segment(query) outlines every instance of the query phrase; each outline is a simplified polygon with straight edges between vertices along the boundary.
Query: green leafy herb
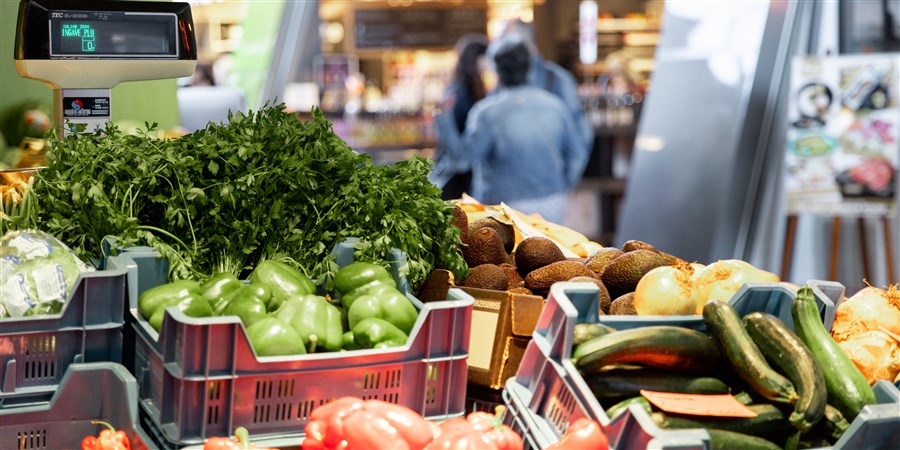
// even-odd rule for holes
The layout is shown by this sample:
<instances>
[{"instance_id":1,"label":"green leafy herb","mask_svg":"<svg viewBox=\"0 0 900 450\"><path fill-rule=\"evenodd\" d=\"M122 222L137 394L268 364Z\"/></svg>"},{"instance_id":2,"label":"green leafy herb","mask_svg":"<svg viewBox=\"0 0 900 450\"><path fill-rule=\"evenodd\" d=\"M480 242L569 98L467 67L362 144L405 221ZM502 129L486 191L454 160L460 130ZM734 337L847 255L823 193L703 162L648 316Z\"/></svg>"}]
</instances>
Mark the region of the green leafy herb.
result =
<instances>
[{"instance_id":1,"label":"green leafy herb","mask_svg":"<svg viewBox=\"0 0 900 450\"><path fill-rule=\"evenodd\" d=\"M447 268L461 277L467 269L459 250L459 232L452 224L452 205L440 199L440 190L427 181L431 163L419 157L391 165L375 165L369 156L352 151L318 110L313 111L313 120L304 123L278 105L252 113L230 115L227 123L215 124L179 139L162 140L151 137L155 124L136 134L125 134L113 125L94 133L69 136L63 140L50 137L46 168L40 172L34 190L39 227L76 249L83 258L100 258L103 239L112 235L120 246L152 245L171 261L171 278L200 278L222 270L243 275L264 258L285 261L329 283L337 266L327 256L335 244L351 236L364 241L357 251L357 259L378 260L394 247L407 253L409 282L415 287L433 268Z\"/></svg>"}]
</instances>

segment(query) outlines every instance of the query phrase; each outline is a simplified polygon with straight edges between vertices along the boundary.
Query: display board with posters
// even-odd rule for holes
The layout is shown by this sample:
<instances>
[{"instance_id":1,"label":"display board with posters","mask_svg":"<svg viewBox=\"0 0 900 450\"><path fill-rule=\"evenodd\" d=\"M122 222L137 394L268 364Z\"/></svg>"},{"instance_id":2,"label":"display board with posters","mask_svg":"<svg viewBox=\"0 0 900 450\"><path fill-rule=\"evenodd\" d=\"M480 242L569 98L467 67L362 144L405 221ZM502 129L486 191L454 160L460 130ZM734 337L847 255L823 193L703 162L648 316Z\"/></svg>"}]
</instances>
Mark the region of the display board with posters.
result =
<instances>
[{"instance_id":1,"label":"display board with posters","mask_svg":"<svg viewBox=\"0 0 900 450\"><path fill-rule=\"evenodd\" d=\"M806 213L845 216L887 216L894 211L898 177L900 110L900 83L898 77L899 53L828 57L801 57L793 60L786 158L786 179L787 207L790 214Z\"/></svg>"}]
</instances>

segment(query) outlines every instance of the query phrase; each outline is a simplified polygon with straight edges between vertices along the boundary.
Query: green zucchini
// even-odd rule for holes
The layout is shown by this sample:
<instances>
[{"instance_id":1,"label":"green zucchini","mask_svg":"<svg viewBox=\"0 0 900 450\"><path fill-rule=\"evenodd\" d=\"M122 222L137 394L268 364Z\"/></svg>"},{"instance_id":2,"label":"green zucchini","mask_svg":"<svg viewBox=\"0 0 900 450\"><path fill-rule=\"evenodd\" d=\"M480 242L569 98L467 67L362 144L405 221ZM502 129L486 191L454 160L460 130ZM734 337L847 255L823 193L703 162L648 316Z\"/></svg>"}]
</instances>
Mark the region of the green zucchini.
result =
<instances>
[{"instance_id":1,"label":"green zucchini","mask_svg":"<svg viewBox=\"0 0 900 450\"><path fill-rule=\"evenodd\" d=\"M765 439L747 434L729 431L714 429L707 429L710 439L710 448L713 450L732 450L736 449L749 450L781 450L779 446Z\"/></svg>"},{"instance_id":2,"label":"green zucchini","mask_svg":"<svg viewBox=\"0 0 900 450\"><path fill-rule=\"evenodd\" d=\"M799 289L792 307L794 327L800 339L807 347L822 369L825 381L828 403L836 407L848 421L852 421L864 406L877 402L873 391L862 374L825 328L820 316L812 289L807 286Z\"/></svg>"},{"instance_id":3,"label":"green zucchini","mask_svg":"<svg viewBox=\"0 0 900 450\"><path fill-rule=\"evenodd\" d=\"M630 405L635 404L639 406L649 414L652 413L652 408L648 400L642 396L636 396L621 401L612 406L605 411L608 417L611 419L626 411Z\"/></svg>"},{"instance_id":4,"label":"green zucchini","mask_svg":"<svg viewBox=\"0 0 900 450\"><path fill-rule=\"evenodd\" d=\"M597 323L581 323L574 326L573 341L572 345L577 348L581 344L593 338L605 335L615 331L616 330L608 326Z\"/></svg>"},{"instance_id":5,"label":"green zucchini","mask_svg":"<svg viewBox=\"0 0 900 450\"><path fill-rule=\"evenodd\" d=\"M765 313L755 312L743 317L744 327L764 356L792 382L799 396L788 421L802 432L807 431L822 418L827 400L827 393L822 370L808 349L793 332L779 318Z\"/></svg>"},{"instance_id":6,"label":"green zucchini","mask_svg":"<svg viewBox=\"0 0 900 450\"><path fill-rule=\"evenodd\" d=\"M718 367L721 357L720 351L714 340L703 332L674 326L650 326L619 331L592 339L579 346L580 355L576 360L576 367L584 373L597 371L608 365L620 363L633 363L652 367L673 369L685 371L704 371Z\"/></svg>"},{"instance_id":7,"label":"green zucchini","mask_svg":"<svg viewBox=\"0 0 900 450\"><path fill-rule=\"evenodd\" d=\"M690 394L727 394L731 390L725 383L715 377L697 377L692 375L649 368L639 368L637 369L616 369L590 373L584 376L585 381L595 396L601 400L626 398L640 395L640 390L647 390L661 392L670 392Z\"/></svg>"},{"instance_id":8,"label":"green zucchini","mask_svg":"<svg viewBox=\"0 0 900 450\"><path fill-rule=\"evenodd\" d=\"M823 421L831 437L836 440L839 439L850 426L850 424L837 408L827 404L824 411L824 417Z\"/></svg>"},{"instance_id":9,"label":"green zucchini","mask_svg":"<svg viewBox=\"0 0 900 450\"><path fill-rule=\"evenodd\" d=\"M790 426L783 414L778 408L770 404L758 404L746 406L756 413L757 417L747 418L701 416L655 412L650 415L659 428L670 429L681 429L700 428L715 429L755 435L779 435Z\"/></svg>"},{"instance_id":10,"label":"green zucchini","mask_svg":"<svg viewBox=\"0 0 900 450\"><path fill-rule=\"evenodd\" d=\"M764 357L743 326L740 317L730 304L717 300L713 300L706 303L703 309L703 319L708 331L718 340L722 347L723 352L740 378L745 382L756 392L765 398L774 401L786 403L794 403L797 399L797 394L791 381L770 367Z\"/></svg>"}]
</instances>

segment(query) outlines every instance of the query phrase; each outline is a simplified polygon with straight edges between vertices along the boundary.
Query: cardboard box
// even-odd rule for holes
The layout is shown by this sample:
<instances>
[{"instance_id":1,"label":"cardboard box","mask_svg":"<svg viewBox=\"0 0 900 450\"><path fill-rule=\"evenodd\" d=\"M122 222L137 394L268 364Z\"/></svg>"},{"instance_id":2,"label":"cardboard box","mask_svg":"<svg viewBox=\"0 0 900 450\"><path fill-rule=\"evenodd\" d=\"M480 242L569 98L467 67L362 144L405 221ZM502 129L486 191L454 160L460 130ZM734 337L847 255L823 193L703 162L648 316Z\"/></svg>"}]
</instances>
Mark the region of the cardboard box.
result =
<instances>
[{"instance_id":1,"label":"cardboard box","mask_svg":"<svg viewBox=\"0 0 900 450\"><path fill-rule=\"evenodd\" d=\"M468 383L502 390L507 379L515 375L545 303L545 299L539 296L509 293L505 291L497 291L462 287L463 291L472 296L475 300L473 309L468 362Z\"/></svg>"}]
</instances>

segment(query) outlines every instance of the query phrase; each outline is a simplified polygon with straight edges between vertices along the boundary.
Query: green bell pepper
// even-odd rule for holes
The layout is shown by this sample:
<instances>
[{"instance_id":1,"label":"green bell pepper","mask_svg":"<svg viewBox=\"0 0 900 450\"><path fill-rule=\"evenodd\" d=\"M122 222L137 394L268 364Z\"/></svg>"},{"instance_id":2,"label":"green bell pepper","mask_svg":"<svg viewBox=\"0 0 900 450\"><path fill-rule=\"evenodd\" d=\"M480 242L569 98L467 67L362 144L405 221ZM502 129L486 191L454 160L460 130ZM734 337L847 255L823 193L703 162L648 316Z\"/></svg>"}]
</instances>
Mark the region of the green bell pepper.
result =
<instances>
[{"instance_id":1,"label":"green bell pepper","mask_svg":"<svg viewBox=\"0 0 900 450\"><path fill-rule=\"evenodd\" d=\"M246 330L247 336L252 347L258 356L275 356L305 354L306 352L301 337L288 323L281 319L274 317L268 317L257 322Z\"/></svg>"},{"instance_id":2,"label":"green bell pepper","mask_svg":"<svg viewBox=\"0 0 900 450\"><path fill-rule=\"evenodd\" d=\"M347 294L356 289L369 284L374 281L379 281L391 284L396 285L391 275L383 266L371 262L356 261L338 270L334 278L334 287L336 291L342 295Z\"/></svg>"},{"instance_id":3,"label":"green bell pepper","mask_svg":"<svg viewBox=\"0 0 900 450\"><path fill-rule=\"evenodd\" d=\"M337 307L329 303L325 297L313 295L306 295L292 297L282 304L275 316L288 322L301 336L309 354L317 351L340 351L342 344L343 327L341 321L341 312Z\"/></svg>"},{"instance_id":4,"label":"green bell pepper","mask_svg":"<svg viewBox=\"0 0 900 450\"><path fill-rule=\"evenodd\" d=\"M229 272L223 272L214 275L201 284L200 288L203 296L214 306L231 293L243 287L244 283L239 280L236 276Z\"/></svg>"},{"instance_id":5,"label":"green bell pepper","mask_svg":"<svg viewBox=\"0 0 900 450\"><path fill-rule=\"evenodd\" d=\"M190 317L208 317L213 316L213 311L209 303L201 294L195 293L190 293L182 298L173 297L161 303L148 320L149 324L158 332L160 331L166 309L171 306L175 306L179 310L186 315Z\"/></svg>"},{"instance_id":6,"label":"green bell pepper","mask_svg":"<svg viewBox=\"0 0 900 450\"><path fill-rule=\"evenodd\" d=\"M237 298L227 302L226 306L221 314L223 316L237 316L246 327L250 327L255 323L268 317L267 311L265 303L257 297L248 296Z\"/></svg>"},{"instance_id":7,"label":"green bell pepper","mask_svg":"<svg viewBox=\"0 0 900 450\"><path fill-rule=\"evenodd\" d=\"M342 336L342 350L354 350L362 348L355 342L354 336L352 331L346 331Z\"/></svg>"},{"instance_id":8,"label":"green bell pepper","mask_svg":"<svg viewBox=\"0 0 900 450\"><path fill-rule=\"evenodd\" d=\"M271 260L265 260L257 265L249 277L250 283L259 283L267 285L271 289L272 295L267 305L269 311L275 311L285 301L292 296L314 294L316 287L310 278L298 270L286 264Z\"/></svg>"},{"instance_id":9,"label":"green bell pepper","mask_svg":"<svg viewBox=\"0 0 900 450\"><path fill-rule=\"evenodd\" d=\"M403 333L409 335L418 317L418 311L404 294L389 285L379 285L369 289L368 293L359 297L348 310L348 319L350 328L354 329L358 323L367 318L377 318L385 320L399 328Z\"/></svg>"},{"instance_id":10,"label":"green bell pepper","mask_svg":"<svg viewBox=\"0 0 900 450\"><path fill-rule=\"evenodd\" d=\"M265 308L271 297L271 289L266 285L258 283L251 283L247 285L243 285L238 289L230 293L215 304L213 308L216 315L223 315L230 303L235 302L242 302L246 300L255 300L261 302Z\"/></svg>"},{"instance_id":11,"label":"green bell pepper","mask_svg":"<svg viewBox=\"0 0 900 450\"><path fill-rule=\"evenodd\" d=\"M177 281L153 287L141 294L138 300L138 309L141 316L148 320L157 310L162 304L185 298L192 294L201 294L200 285L196 281L190 280L180 280Z\"/></svg>"},{"instance_id":12,"label":"green bell pepper","mask_svg":"<svg viewBox=\"0 0 900 450\"><path fill-rule=\"evenodd\" d=\"M394 325L387 321L379 318L370 317L361 321L353 327L352 332L356 344L363 348L385 348L405 345L408 335Z\"/></svg>"}]
</instances>

